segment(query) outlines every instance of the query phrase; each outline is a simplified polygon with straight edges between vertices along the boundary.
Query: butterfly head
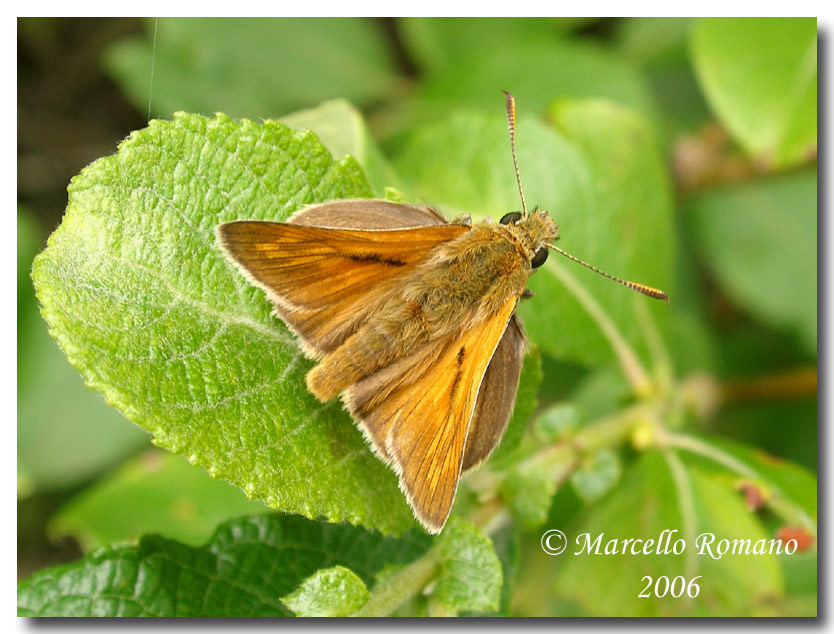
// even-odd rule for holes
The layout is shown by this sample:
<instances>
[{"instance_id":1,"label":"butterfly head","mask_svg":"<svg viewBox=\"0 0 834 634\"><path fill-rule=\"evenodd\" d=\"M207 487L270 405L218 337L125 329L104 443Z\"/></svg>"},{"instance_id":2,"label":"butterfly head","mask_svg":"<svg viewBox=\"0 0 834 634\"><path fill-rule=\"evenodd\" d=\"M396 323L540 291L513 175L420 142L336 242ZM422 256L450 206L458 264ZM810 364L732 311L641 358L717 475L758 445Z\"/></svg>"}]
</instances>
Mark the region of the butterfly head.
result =
<instances>
[{"instance_id":1,"label":"butterfly head","mask_svg":"<svg viewBox=\"0 0 834 634\"><path fill-rule=\"evenodd\" d=\"M531 213L511 212L504 215L499 224L506 225L524 249L530 261L531 268L535 269L544 264L548 255L548 245L558 239L558 228L547 211L536 208Z\"/></svg>"}]
</instances>

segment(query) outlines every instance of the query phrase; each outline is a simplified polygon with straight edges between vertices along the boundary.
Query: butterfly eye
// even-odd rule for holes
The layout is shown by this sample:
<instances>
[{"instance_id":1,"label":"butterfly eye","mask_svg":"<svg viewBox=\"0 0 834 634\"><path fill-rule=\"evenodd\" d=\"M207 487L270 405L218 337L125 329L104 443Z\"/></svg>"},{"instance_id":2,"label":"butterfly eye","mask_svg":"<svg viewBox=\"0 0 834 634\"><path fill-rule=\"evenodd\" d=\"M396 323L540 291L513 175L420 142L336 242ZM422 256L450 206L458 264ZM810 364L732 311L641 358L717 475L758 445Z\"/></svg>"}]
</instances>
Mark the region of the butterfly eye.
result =
<instances>
[{"instance_id":1,"label":"butterfly eye","mask_svg":"<svg viewBox=\"0 0 834 634\"><path fill-rule=\"evenodd\" d=\"M537 251L531 261L531 268L535 269L541 266L547 259L549 253L547 247L543 246Z\"/></svg>"},{"instance_id":2,"label":"butterfly eye","mask_svg":"<svg viewBox=\"0 0 834 634\"><path fill-rule=\"evenodd\" d=\"M500 219L499 223L503 225L516 224L522 217L522 212L509 212Z\"/></svg>"}]
</instances>

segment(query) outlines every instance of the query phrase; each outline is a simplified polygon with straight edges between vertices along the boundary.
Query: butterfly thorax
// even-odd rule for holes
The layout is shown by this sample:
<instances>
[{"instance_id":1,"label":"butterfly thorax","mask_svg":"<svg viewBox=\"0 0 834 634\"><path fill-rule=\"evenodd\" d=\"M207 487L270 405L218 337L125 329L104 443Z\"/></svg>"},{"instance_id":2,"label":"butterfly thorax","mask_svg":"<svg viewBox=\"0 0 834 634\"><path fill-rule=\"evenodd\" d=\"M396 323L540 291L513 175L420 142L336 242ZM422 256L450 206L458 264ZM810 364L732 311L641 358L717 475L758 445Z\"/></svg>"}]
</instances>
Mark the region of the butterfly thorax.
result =
<instances>
[{"instance_id":1,"label":"butterfly thorax","mask_svg":"<svg viewBox=\"0 0 834 634\"><path fill-rule=\"evenodd\" d=\"M509 227L491 224L475 224L471 230L449 243L437 247L432 255L414 271L410 283L403 285L400 295L406 304L419 304L435 334L444 334L461 327L466 328L471 320L479 320L491 313L509 297L523 293L530 270L524 244L520 242Z\"/></svg>"}]
</instances>

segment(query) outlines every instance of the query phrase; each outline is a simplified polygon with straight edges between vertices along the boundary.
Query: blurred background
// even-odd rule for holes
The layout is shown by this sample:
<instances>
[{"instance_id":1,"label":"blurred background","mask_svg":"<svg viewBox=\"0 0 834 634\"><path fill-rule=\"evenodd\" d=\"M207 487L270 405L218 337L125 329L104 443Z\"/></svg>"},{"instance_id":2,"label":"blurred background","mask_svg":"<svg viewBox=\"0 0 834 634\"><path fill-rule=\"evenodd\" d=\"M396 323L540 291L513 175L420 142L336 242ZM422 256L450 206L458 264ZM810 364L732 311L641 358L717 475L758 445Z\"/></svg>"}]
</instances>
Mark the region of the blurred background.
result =
<instances>
[{"instance_id":1,"label":"blurred background","mask_svg":"<svg viewBox=\"0 0 834 634\"><path fill-rule=\"evenodd\" d=\"M213 480L176 457L152 449L148 436L86 387L49 335L40 316L29 276L33 259L62 218L68 181L94 159L116 152L118 142L153 118L170 118L178 110L251 119L281 118L333 99L347 99L346 118L361 112L373 141L366 151L396 157L409 130L461 108L493 111L503 106L498 89L511 87L525 113L545 117L555 98L600 98L628 108L648 122L665 160L680 244L676 274L687 319L697 321L699 354L682 362L688 372L701 374L715 396L702 429L778 455L815 473L817 466L817 333L816 20L596 19L40 19L18 19L18 576L77 557L91 547L150 529L199 544L223 517L264 509L227 485ZM382 169L369 177L376 190L388 184L432 198L401 171ZM167 482L195 480L188 496L159 500ZM565 371L544 357L545 376L565 377ZM101 520L114 505L123 509L114 527ZM304 128L305 112L292 122Z\"/></svg>"}]
</instances>

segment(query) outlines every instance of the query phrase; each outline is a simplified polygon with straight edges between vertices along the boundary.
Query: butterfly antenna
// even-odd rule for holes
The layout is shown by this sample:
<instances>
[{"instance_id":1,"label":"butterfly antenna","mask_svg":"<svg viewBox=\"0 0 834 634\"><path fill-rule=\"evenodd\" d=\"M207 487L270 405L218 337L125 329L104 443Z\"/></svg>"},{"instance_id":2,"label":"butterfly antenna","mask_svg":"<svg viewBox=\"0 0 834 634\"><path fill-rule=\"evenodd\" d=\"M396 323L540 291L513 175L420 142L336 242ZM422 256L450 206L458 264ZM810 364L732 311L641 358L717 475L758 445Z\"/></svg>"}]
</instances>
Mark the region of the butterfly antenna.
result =
<instances>
[{"instance_id":1,"label":"butterfly antenna","mask_svg":"<svg viewBox=\"0 0 834 634\"><path fill-rule=\"evenodd\" d=\"M512 156L519 192L521 199L523 214L527 216L527 211L526 204L521 183L520 174L516 156L514 139L515 135L515 115L516 111L515 104L515 100L512 94L505 90L502 90L506 97L506 108L510 139Z\"/></svg>"},{"instance_id":2,"label":"butterfly antenna","mask_svg":"<svg viewBox=\"0 0 834 634\"><path fill-rule=\"evenodd\" d=\"M604 272L574 256L566 252L553 244L547 243L546 246L550 248L571 260L595 272L628 288L637 292L656 299L665 300L668 306L669 302L667 294L660 290L641 284L622 279Z\"/></svg>"}]
</instances>

